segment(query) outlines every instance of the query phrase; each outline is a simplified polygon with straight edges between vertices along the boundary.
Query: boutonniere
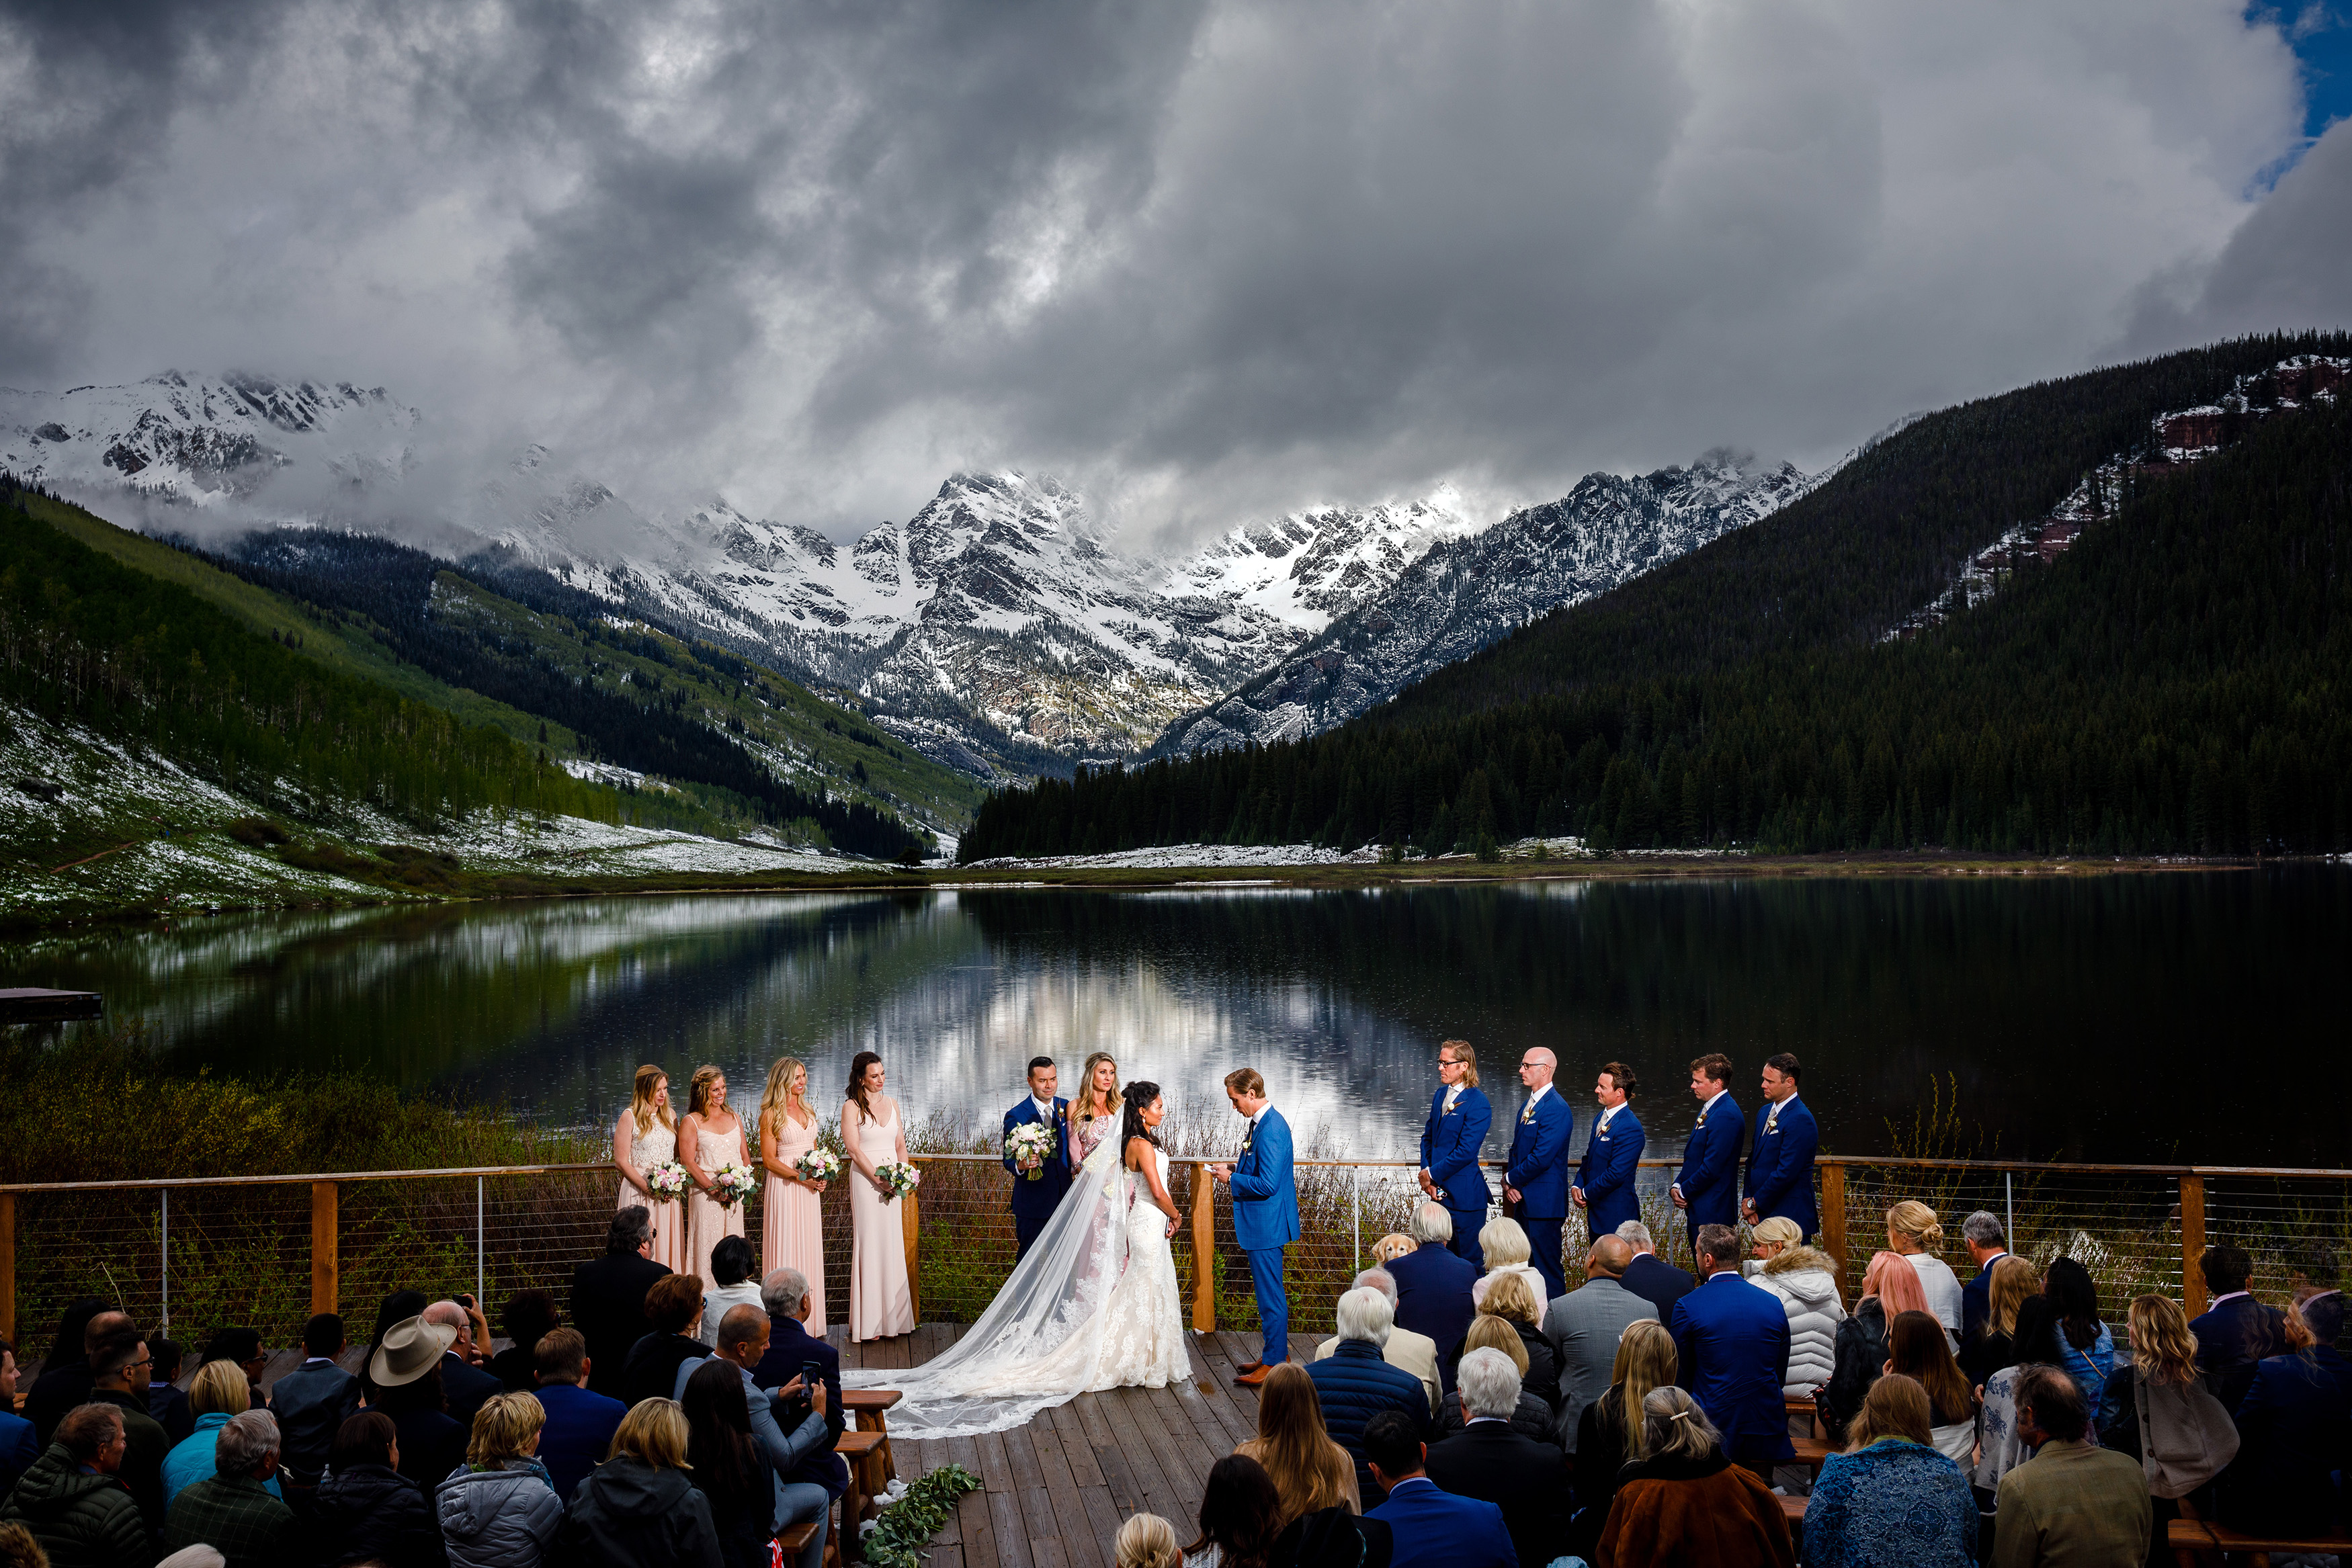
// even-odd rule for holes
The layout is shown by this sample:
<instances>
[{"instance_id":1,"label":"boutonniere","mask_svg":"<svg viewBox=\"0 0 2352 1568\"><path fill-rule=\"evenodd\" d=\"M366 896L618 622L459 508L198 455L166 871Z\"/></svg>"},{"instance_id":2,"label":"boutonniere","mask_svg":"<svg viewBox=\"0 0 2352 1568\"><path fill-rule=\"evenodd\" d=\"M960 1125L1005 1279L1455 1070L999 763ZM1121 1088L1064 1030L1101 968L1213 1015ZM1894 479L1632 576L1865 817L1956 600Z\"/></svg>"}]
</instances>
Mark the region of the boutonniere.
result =
<instances>
[{"instance_id":1,"label":"boutonniere","mask_svg":"<svg viewBox=\"0 0 2352 1568\"><path fill-rule=\"evenodd\" d=\"M1522 1125L1531 1124L1535 1118L1533 1103L1531 1102L1523 1111L1519 1120Z\"/></svg>"}]
</instances>

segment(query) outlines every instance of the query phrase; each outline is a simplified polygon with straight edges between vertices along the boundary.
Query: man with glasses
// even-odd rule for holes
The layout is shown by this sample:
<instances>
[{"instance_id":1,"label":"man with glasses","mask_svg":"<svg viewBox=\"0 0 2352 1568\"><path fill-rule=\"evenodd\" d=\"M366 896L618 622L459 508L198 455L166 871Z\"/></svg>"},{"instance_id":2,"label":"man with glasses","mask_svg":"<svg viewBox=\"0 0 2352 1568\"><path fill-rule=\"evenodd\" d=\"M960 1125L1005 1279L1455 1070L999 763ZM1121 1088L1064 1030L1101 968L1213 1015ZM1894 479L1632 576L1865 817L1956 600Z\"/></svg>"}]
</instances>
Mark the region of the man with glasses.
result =
<instances>
[{"instance_id":1,"label":"man with glasses","mask_svg":"<svg viewBox=\"0 0 2352 1568\"><path fill-rule=\"evenodd\" d=\"M1422 1143L1419 1182L1423 1193L1447 1209L1453 1223L1452 1250L1475 1267L1484 1270L1478 1235L1486 1219L1492 1195L1478 1164L1492 1119L1490 1103L1478 1084L1475 1052L1467 1041L1450 1040L1441 1043L1436 1061L1441 1086L1433 1096Z\"/></svg>"},{"instance_id":2,"label":"man with glasses","mask_svg":"<svg viewBox=\"0 0 2352 1568\"><path fill-rule=\"evenodd\" d=\"M1504 1178L1506 1198L1516 1207L1516 1217L1525 1230L1533 1253L1532 1263L1546 1283L1548 1301L1565 1292L1562 1262L1562 1225L1570 1210L1568 1157L1574 1123L1573 1113L1552 1087L1559 1062L1553 1051L1538 1046L1524 1053L1518 1074L1529 1094L1520 1112Z\"/></svg>"},{"instance_id":3,"label":"man with glasses","mask_svg":"<svg viewBox=\"0 0 2352 1568\"><path fill-rule=\"evenodd\" d=\"M152 1358L142 1334L129 1325L109 1333L90 1353L90 1364L94 1381L89 1402L112 1406L120 1411L126 1449L118 1475L130 1490L151 1532L160 1537L166 1520L163 1467L171 1444L161 1424L152 1419L145 1395Z\"/></svg>"}]
</instances>

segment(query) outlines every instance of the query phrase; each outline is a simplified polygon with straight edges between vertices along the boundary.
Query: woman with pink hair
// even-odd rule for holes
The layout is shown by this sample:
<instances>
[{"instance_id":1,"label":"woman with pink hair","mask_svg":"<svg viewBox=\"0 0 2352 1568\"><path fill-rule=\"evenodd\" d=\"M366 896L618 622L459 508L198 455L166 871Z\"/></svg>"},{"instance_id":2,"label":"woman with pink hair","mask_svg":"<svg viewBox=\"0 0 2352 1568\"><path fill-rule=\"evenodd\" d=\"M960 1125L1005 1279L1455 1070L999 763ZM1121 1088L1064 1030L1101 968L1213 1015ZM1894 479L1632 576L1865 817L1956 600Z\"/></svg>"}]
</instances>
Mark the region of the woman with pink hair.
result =
<instances>
[{"instance_id":1,"label":"woman with pink hair","mask_svg":"<svg viewBox=\"0 0 2352 1568\"><path fill-rule=\"evenodd\" d=\"M1888 1358L1888 1327L1903 1311L1929 1312L1918 1273L1904 1256L1888 1249L1874 1253L1864 1273L1862 1297L1836 1333L1834 1370L1830 1383L1817 1396L1817 1408L1833 1440L1842 1441L1848 1422L1859 1412L1870 1387L1882 1374Z\"/></svg>"}]
</instances>

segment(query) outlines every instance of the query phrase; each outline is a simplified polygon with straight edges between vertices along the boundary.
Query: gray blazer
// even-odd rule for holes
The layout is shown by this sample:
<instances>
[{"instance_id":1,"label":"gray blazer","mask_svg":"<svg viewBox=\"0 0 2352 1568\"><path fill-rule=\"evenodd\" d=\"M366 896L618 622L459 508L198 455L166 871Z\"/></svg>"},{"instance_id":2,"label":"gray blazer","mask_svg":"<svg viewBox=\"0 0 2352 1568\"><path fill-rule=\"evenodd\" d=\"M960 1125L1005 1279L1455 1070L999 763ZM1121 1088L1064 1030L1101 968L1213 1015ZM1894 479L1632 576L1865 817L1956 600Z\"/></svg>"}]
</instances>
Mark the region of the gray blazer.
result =
<instances>
[{"instance_id":1,"label":"gray blazer","mask_svg":"<svg viewBox=\"0 0 2352 1568\"><path fill-rule=\"evenodd\" d=\"M1564 1450L1573 1455L1581 1411L1611 1386L1614 1357L1622 1331L1633 1322L1659 1319L1655 1306L1605 1274L1591 1279L1549 1302L1541 1323L1541 1333L1553 1349L1558 1367L1558 1429Z\"/></svg>"}]
</instances>

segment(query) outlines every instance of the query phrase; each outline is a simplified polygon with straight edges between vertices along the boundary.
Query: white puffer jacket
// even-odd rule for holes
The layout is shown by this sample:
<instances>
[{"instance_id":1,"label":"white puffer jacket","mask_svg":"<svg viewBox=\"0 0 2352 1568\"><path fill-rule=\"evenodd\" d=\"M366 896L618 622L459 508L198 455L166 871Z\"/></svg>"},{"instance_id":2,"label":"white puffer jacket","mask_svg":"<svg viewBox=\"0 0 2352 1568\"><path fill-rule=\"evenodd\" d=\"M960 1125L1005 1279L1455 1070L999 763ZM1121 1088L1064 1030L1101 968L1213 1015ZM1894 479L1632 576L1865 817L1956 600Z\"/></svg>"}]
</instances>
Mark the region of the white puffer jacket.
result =
<instances>
[{"instance_id":1,"label":"white puffer jacket","mask_svg":"<svg viewBox=\"0 0 2352 1568\"><path fill-rule=\"evenodd\" d=\"M1827 1385L1834 1370L1836 1329L1845 1317L1835 1279L1833 1259L1813 1248L1794 1248L1769 1260L1750 1281L1780 1298L1790 1326L1790 1351L1784 1394L1791 1398L1810 1396L1816 1385Z\"/></svg>"}]
</instances>

